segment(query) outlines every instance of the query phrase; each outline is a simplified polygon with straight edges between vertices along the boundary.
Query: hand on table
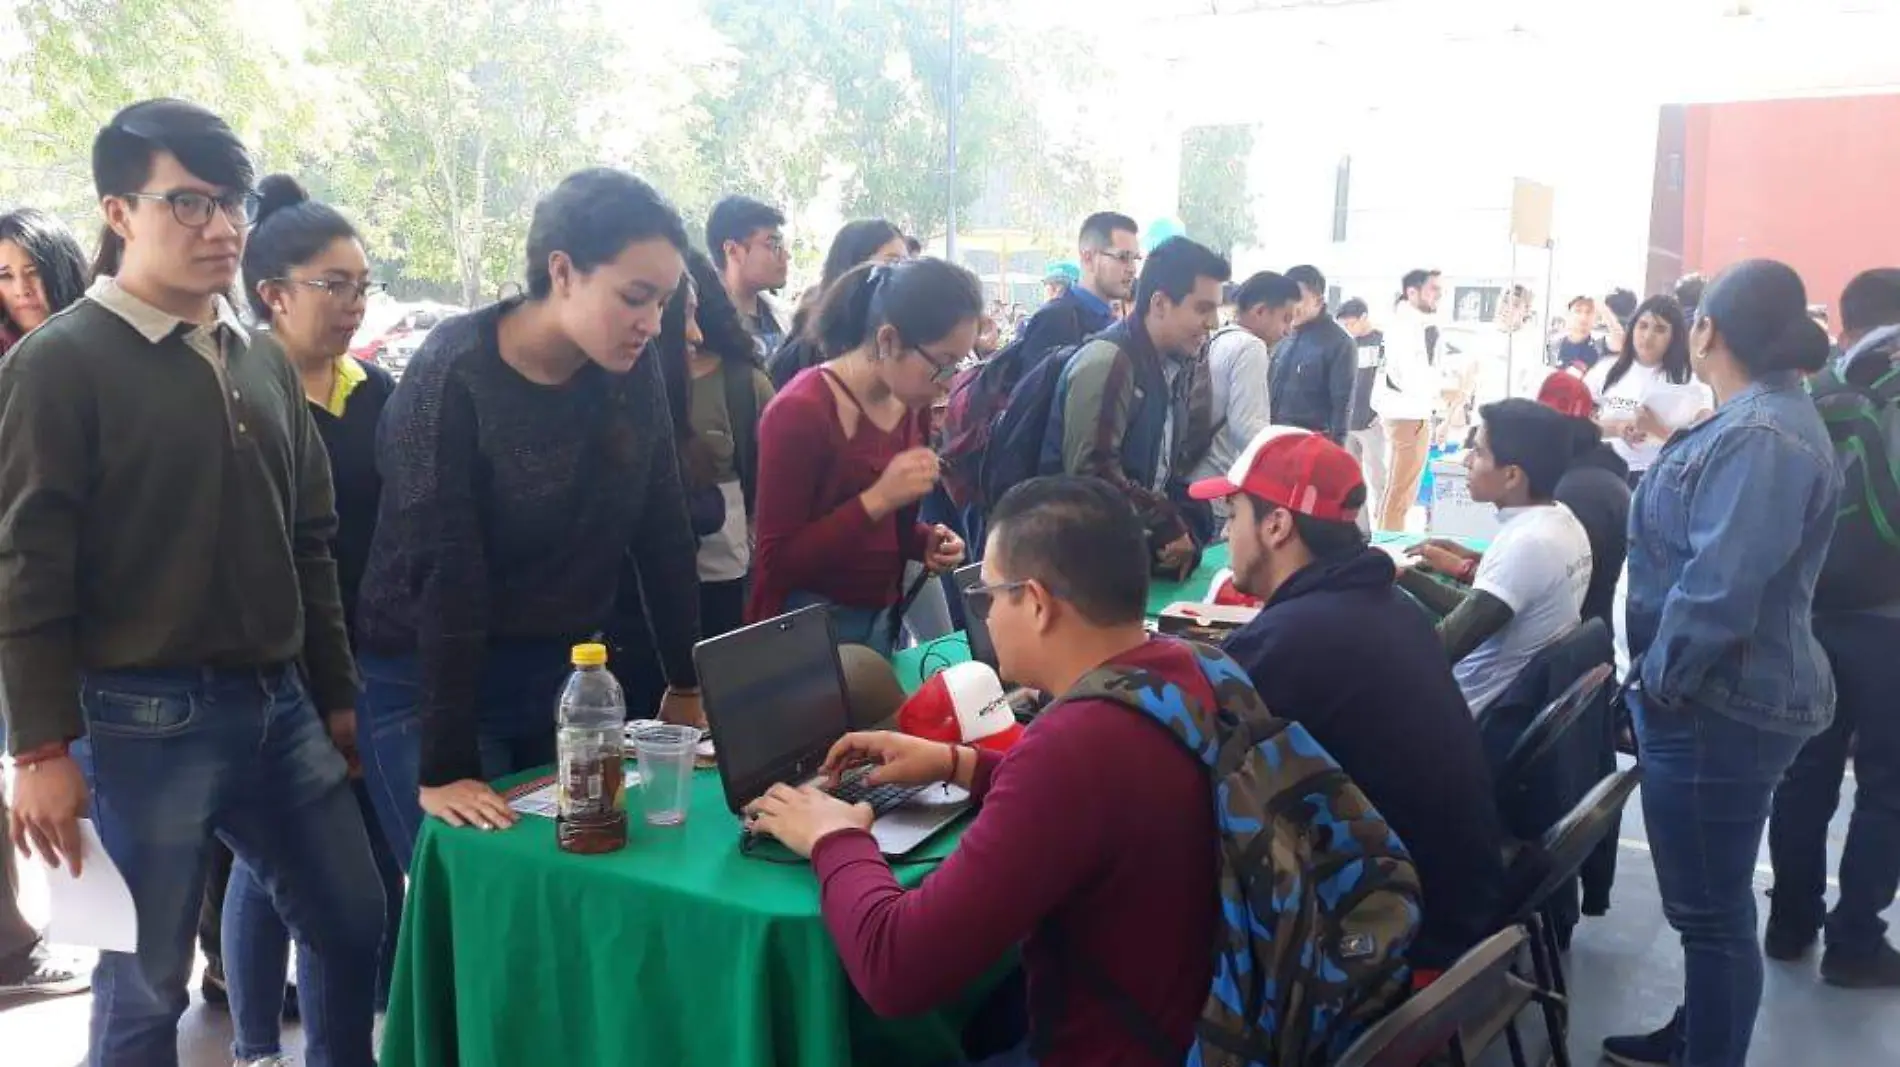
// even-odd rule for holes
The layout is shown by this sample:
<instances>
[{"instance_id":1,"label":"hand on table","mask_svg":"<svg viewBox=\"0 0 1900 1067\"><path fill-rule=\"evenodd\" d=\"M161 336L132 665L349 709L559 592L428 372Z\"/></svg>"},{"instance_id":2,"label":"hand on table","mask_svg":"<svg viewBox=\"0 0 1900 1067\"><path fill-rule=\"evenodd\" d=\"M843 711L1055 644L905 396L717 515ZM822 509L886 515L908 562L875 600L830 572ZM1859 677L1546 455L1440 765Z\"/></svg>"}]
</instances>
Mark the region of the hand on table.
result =
<instances>
[{"instance_id":1,"label":"hand on table","mask_svg":"<svg viewBox=\"0 0 1900 1067\"><path fill-rule=\"evenodd\" d=\"M1181 572L1183 581L1192 567L1195 549L1191 535L1183 534L1180 538L1163 546L1158 555L1160 566L1167 570Z\"/></svg>"},{"instance_id":2,"label":"hand on table","mask_svg":"<svg viewBox=\"0 0 1900 1067\"><path fill-rule=\"evenodd\" d=\"M705 733L707 724L698 690L679 690L669 687L663 695L658 714L659 719L665 723L694 727Z\"/></svg>"},{"instance_id":3,"label":"hand on table","mask_svg":"<svg viewBox=\"0 0 1900 1067\"><path fill-rule=\"evenodd\" d=\"M752 832L770 835L799 856L809 858L819 840L832 833L850 829L869 829L876 816L868 804L847 804L813 786L794 787L782 783L773 786L767 793L746 807L747 825Z\"/></svg>"},{"instance_id":4,"label":"hand on table","mask_svg":"<svg viewBox=\"0 0 1900 1067\"><path fill-rule=\"evenodd\" d=\"M15 792L9 812L8 832L13 847L29 858L36 851L49 866L58 869L63 859L75 878L82 870L81 838L77 823L88 812L89 792L81 769L69 755L62 755L15 769Z\"/></svg>"},{"instance_id":5,"label":"hand on table","mask_svg":"<svg viewBox=\"0 0 1900 1067\"><path fill-rule=\"evenodd\" d=\"M1466 565L1468 557L1441 544L1432 542L1425 542L1414 546L1408 550L1408 555L1419 561L1420 565L1433 572L1448 576L1454 576L1460 573Z\"/></svg>"},{"instance_id":6,"label":"hand on table","mask_svg":"<svg viewBox=\"0 0 1900 1067\"><path fill-rule=\"evenodd\" d=\"M837 782L846 771L867 765L873 768L866 778L869 785L921 785L947 781L953 771L951 749L947 744L893 731L864 731L847 734L833 745L826 757L821 773L829 780ZM965 761L974 766L973 757Z\"/></svg>"},{"instance_id":7,"label":"hand on table","mask_svg":"<svg viewBox=\"0 0 1900 1067\"><path fill-rule=\"evenodd\" d=\"M472 779L464 779L439 787L422 786L419 790L420 805L423 811L455 827L475 826L488 830L513 826L518 816L508 805L507 801L484 782Z\"/></svg>"},{"instance_id":8,"label":"hand on table","mask_svg":"<svg viewBox=\"0 0 1900 1067\"><path fill-rule=\"evenodd\" d=\"M927 551L925 565L930 572L939 574L951 571L964 562L966 548L965 541L947 526L939 524L934 526L931 545Z\"/></svg>"}]
</instances>

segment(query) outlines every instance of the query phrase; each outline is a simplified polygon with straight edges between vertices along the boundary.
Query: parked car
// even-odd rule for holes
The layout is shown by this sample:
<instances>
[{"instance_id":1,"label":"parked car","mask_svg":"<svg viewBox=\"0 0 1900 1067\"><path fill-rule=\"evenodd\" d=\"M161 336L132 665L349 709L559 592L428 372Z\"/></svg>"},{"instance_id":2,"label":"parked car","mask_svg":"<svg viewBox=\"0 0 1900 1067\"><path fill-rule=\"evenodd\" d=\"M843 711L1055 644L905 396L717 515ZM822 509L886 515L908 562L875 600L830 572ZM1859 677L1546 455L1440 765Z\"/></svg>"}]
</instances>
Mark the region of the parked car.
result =
<instances>
[{"instance_id":1,"label":"parked car","mask_svg":"<svg viewBox=\"0 0 1900 1067\"><path fill-rule=\"evenodd\" d=\"M396 312L393 318L386 314L375 317L381 321L373 328L368 316L350 351L356 358L375 363L399 377L430 331L440 322L450 317L464 313L466 309L452 305L424 302L395 305L391 310Z\"/></svg>"}]
</instances>

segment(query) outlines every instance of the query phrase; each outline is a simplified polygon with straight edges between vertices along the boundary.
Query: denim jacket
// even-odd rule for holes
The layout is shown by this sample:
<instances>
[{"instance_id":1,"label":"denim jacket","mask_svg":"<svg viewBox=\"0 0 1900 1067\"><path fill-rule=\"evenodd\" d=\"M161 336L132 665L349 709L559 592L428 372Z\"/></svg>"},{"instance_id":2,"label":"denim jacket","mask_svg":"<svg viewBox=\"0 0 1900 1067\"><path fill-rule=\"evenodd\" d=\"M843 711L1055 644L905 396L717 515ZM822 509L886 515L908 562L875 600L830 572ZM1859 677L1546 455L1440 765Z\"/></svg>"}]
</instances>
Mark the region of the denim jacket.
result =
<instances>
[{"instance_id":1,"label":"denim jacket","mask_svg":"<svg viewBox=\"0 0 1900 1067\"><path fill-rule=\"evenodd\" d=\"M1833 531L1841 480L1825 427L1797 377L1792 372L1770 376L1742 391L1700 425L1674 435L1641 482L1631 507L1626 632L1632 655L1640 656L1644 703L1665 708L1703 707L1760 728L1792 734L1818 734L1831 720L1835 697L1833 674L1811 628L1813 595Z\"/></svg>"}]
</instances>

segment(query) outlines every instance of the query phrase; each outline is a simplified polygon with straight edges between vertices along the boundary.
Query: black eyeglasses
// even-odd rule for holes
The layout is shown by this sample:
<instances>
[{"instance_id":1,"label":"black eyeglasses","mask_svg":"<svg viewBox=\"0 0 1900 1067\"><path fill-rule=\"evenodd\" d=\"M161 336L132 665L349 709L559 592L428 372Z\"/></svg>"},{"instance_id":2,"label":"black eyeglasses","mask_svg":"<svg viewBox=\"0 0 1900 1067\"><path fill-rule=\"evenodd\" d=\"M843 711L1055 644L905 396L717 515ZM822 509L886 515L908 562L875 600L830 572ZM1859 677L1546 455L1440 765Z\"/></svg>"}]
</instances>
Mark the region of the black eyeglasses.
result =
<instances>
[{"instance_id":1,"label":"black eyeglasses","mask_svg":"<svg viewBox=\"0 0 1900 1067\"><path fill-rule=\"evenodd\" d=\"M933 368L932 381L939 384L950 381L957 372L961 360L954 359L947 363L941 362L929 352L919 346L911 346L909 350Z\"/></svg>"},{"instance_id":2,"label":"black eyeglasses","mask_svg":"<svg viewBox=\"0 0 1900 1067\"><path fill-rule=\"evenodd\" d=\"M980 620L987 620L992 609L997 595L1015 591L1026 587L1030 584L1029 580L1017 580L987 585L979 585L967 587L962 592L965 610Z\"/></svg>"},{"instance_id":3,"label":"black eyeglasses","mask_svg":"<svg viewBox=\"0 0 1900 1067\"><path fill-rule=\"evenodd\" d=\"M256 221L261 200L258 194L250 191L234 192L215 197L195 191L176 191L162 194L135 193L123 195L123 199L155 201L168 203L174 216L181 225L198 228L208 225L212 218L214 209L220 209L233 225L248 226Z\"/></svg>"},{"instance_id":4,"label":"black eyeglasses","mask_svg":"<svg viewBox=\"0 0 1900 1067\"><path fill-rule=\"evenodd\" d=\"M338 279L311 279L277 278L268 281L290 284L302 285L325 293L335 301L347 303L385 292L387 287L384 283L371 281L357 282Z\"/></svg>"},{"instance_id":5,"label":"black eyeglasses","mask_svg":"<svg viewBox=\"0 0 1900 1067\"><path fill-rule=\"evenodd\" d=\"M1115 260L1125 266L1132 266L1140 263L1144 257L1138 252L1132 250L1110 251L1102 250L1097 253L1104 257Z\"/></svg>"}]
</instances>

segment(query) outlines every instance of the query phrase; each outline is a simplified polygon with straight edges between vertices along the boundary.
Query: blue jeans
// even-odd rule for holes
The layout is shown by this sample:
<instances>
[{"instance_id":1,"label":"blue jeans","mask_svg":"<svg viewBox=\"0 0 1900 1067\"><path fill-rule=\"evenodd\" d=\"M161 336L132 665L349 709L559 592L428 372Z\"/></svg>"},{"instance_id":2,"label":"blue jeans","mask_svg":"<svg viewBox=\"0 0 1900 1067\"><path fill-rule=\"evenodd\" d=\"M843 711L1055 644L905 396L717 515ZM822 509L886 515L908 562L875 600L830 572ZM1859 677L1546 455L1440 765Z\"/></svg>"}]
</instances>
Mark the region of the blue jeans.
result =
<instances>
[{"instance_id":1,"label":"blue jeans","mask_svg":"<svg viewBox=\"0 0 1900 1067\"><path fill-rule=\"evenodd\" d=\"M72 747L91 791L92 815L108 854L124 875L138 911L138 953L102 953L95 974L89 1062L94 1067L165 1067L178 1064L177 1021L188 1003L187 989L208 844L214 834L256 872L307 953L304 1010L307 1062L317 1067L371 1067L372 991L376 955L382 941L384 901L362 820L348 789L345 763L329 739L294 666L260 669L185 669L91 672L82 676L80 698L89 734Z\"/></svg>"},{"instance_id":2,"label":"blue jeans","mask_svg":"<svg viewBox=\"0 0 1900 1067\"><path fill-rule=\"evenodd\" d=\"M1887 929L1879 914L1894 902L1900 883L1900 710L1900 619L1864 614L1817 614L1814 630L1829 658L1838 691L1833 725L1804 746L1776 793L1768 837L1775 879L1771 922L1810 934L1825 927L1829 952L1863 958L1877 950ZM1826 913L1827 832L1836 808L1851 747L1856 781L1854 807L1839 866L1839 899L1831 916Z\"/></svg>"},{"instance_id":3,"label":"blue jeans","mask_svg":"<svg viewBox=\"0 0 1900 1067\"><path fill-rule=\"evenodd\" d=\"M890 622L894 607L871 609L836 604L817 594L794 592L786 599L786 612L818 604L826 605L831 615L836 639L840 644L854 644L868 646L887 658L894 653Z\"/></svg>"},{"instance_id":4,"label":"blue jeans","mask_svg":"<svg viewBox=\"0 0 1900 1067\"><path fill-rule=\"evenodd\" d=\"M269 895L249 865L239 860L232 868L222 916L223 961L234 1030L233 1057L239 1060L258 1059L281 1054L281 1014L290 935ZM386 844L367 791L360 780L351 783L384 895L384 935L377 961L373 1003L378 1013L386 1008L404 891L402 872ZM313 987L307 946L298 956L298 993Z\"/></svg>"},{"instance_id":5,"label":"blue jeans","mask_svg":"<svg viewBox=\"0 0 1900 1067\"><path fill-rule=\"evenodd\" d=\"M422 737L419 666L415 655L385 656L358 654L358 664L365 685L359 718L359 744L366 783L389 846L406 874L422 824L419 794ZM491 780L554 762L556 712L560 691L570 670L570 644L564 641L499 641L489 643L473 716L483 779Z\"/></svg>"},{"instance_id":6,"label":"blue jeans","mask_svg":"<svg viewBox=\"0 0 1900 1067\"><path fill-rule=\"evenodd\" d=\"M1641 799L1665 917L1681 938L1685 957L1684 1043L1678 1067L1744 1067L1762 992L1763 970L1752 879L1775 787L1804 741L1802 737L1757 729L1702 707L1668 712L1646 706L1635 692L1629 694L1644 767Z\"/></svg>"}]
</instances>

